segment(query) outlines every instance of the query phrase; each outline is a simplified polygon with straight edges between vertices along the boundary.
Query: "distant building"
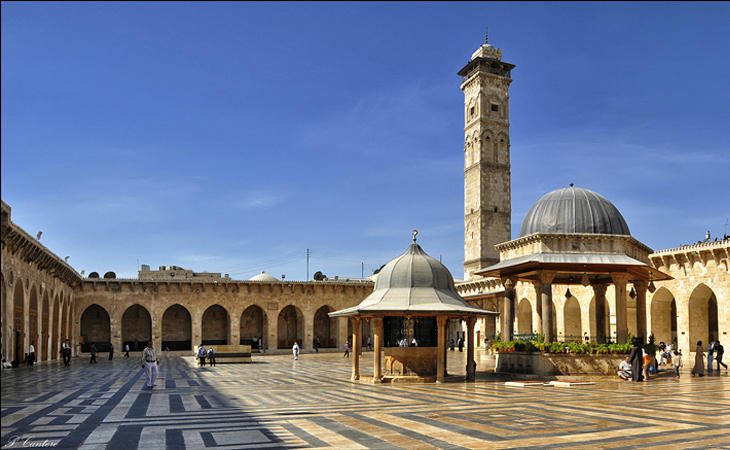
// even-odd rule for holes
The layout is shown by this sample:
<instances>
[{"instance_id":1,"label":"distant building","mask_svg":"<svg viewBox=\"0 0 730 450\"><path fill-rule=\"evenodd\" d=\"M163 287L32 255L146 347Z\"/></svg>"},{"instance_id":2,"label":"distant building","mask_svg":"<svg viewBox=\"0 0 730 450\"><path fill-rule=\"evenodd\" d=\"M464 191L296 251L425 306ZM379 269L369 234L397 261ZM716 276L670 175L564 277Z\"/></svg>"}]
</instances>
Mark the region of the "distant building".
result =
<instances>
[{"instance_id":1,"label":"distant building","mask_svg":"<svg viewBox=\"0 0 730 450\"><path fill-rule=\"evenodd\" d=\"M221 275L221 273L205 272L197 272L177 266L159 266L159 270L150 270L150 265L142 265L138 273L138 279L143 280L163 280L168 281L172 279L179 280L221 281L231 281L229 274Z\"/></svg>"}]
</instances>

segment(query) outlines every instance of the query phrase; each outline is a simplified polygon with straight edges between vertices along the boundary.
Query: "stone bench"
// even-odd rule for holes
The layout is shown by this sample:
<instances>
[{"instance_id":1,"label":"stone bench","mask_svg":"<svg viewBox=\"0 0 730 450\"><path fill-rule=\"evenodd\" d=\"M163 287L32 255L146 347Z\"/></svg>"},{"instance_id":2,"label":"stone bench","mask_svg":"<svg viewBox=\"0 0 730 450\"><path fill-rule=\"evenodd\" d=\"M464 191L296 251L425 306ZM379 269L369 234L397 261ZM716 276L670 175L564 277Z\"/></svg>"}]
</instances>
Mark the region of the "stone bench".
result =
<instances>
[{"instance_id":1,"label":"stone bench","mask_svg":"<svg viewBox=\"0 0 730 450\"><path fill-rule=\"evenodd\" d=\"M216 364L223 363L251 363L251 345L211 345L209 346L204 346L206 349L213 348L215 355ZM195 350L196 360L198 349L201 347L196 347ZM206 358L206 363L208 362Z\"/></svg>"}]
</instances>

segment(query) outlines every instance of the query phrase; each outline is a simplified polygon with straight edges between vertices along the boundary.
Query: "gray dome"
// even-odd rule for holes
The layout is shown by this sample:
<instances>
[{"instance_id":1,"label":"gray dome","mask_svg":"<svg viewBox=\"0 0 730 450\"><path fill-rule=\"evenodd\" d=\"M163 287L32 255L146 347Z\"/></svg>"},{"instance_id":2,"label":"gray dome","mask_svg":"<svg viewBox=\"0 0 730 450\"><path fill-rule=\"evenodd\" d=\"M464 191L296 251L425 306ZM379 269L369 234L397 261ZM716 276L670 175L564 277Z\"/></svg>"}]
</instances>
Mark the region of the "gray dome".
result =
<instances>
[{"instance_id":1,"label":"gray dome","mask_svg":"<svg viewBox=\"0 0 730 450\"><path fill-rule=\"evenodd\" d=\"M403 254L386 264L380 271L376 279L375 290L393 288L403 288L424 287L454 291L453 278L448 270L443 264L431 257L417 244L413 242Z\"/></svg>"},{"instance_id":2,"label":"gray dome","mask_svg":"<svg viewBox=\"0 0 730 450\"><path fill-rule=\"evenodd\" d=\"M616 207L608 200L602 196L592 191L571 186L550 192L542 196L529 210L520 229L519 238L535 233L578 234L582 233L597 234L630 235L629 229L623 217Z\"/></svg>"}]
</instances>

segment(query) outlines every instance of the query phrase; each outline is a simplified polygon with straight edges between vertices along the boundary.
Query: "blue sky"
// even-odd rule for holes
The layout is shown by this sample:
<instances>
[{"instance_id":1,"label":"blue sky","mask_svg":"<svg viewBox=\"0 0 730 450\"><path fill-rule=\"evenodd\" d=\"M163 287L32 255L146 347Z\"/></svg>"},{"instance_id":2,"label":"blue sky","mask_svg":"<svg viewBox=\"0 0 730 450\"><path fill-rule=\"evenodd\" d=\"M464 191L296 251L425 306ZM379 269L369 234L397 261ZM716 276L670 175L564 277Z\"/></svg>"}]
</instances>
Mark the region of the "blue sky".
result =
<instances>
[{"instance_id":1,"label":"blue sky","mask_svg":"<svg viewBox=\"0 0 730 450\"><path fill-rule=\"evenodd\" d=\"M419 243L461 279L463 268L463 97L457 72L483 40L484 27L489 26L490 43L503 50L503 59L516 65L510 90L513 238L530 206L544 193L573 183L604 195L622 211L633 236L656 250L701 240L706 230L721 236L730 213L728 181L730 170L730 6L726 3L556 3L259 4L251 3L3 3L2 8L2 199L12 207L12 220L32 234L43 229L42 242L78 269L136 277L137 262L227 273L244 280L263 270L295 280L306 279L305 248L312 249L311 269L332 276L360 276L362 262L367 275L408 247L411 228L420 229Z\"/></svg>"}]
</instances>

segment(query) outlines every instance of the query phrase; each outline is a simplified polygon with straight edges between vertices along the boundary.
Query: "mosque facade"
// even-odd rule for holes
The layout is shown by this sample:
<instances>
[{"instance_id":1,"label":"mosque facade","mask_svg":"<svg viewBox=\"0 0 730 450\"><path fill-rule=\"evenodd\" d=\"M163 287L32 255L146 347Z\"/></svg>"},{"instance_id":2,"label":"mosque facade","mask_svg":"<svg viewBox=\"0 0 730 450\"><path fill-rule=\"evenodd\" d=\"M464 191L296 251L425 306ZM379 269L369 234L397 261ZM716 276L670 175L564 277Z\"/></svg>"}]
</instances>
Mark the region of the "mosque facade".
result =
<instances>
[{"instance_id":1,"label":"mosque facade","mask_svg":"<svg viewBox=\"0 0 730 450\"><path fill-rule=\"evenodd\" d=\"M328 313L356 306L374 290L372 280L287 281L260 275L244 282L219 274L197 273L177 267L157 271L143 270L137 279L118 279L113 273L82 275L11 220L11 207L3 202L1 236L2 356L6 361L22 360L32 343L39 363L59 359L61 343L68 339L75 354L86 351L92 342L100 350L138 348L150 337L158 348L188 353L197 344L234 344L248 342L269 352L286 351L296 339L305 351L316 347L341 349L352 333L352 322L346 317L330 317ZM593 285L549 283L551 306L542 309L541 290L533 283L477 275L500 263L534 233L511 241L511 201L509 121L509 89L513 65L502 61L502 52L485 41L460 72L465 101L465 142L464 281L456 282L456 291L474 306L502 313L496 318L490 316L478 320L474 331L477 342L505 334L542 334L546 323L557 340L595 340L603 336L613 340L621 333L655 335L656 341L675 342L688 354L697 341L719 340L727 344L730 327L730 238L657 251L638 243L645 255L643 263L670 279L652 281L654 289L629 279L616 283ZM359 320L361 343L369 342L373 325ZM470 329L453 320L447 326L451 338ZM594 233L593 241L601 241L600 233ZM543 310L548 311L551 320L545 320Z\"/></svg>"}]
</instances>

